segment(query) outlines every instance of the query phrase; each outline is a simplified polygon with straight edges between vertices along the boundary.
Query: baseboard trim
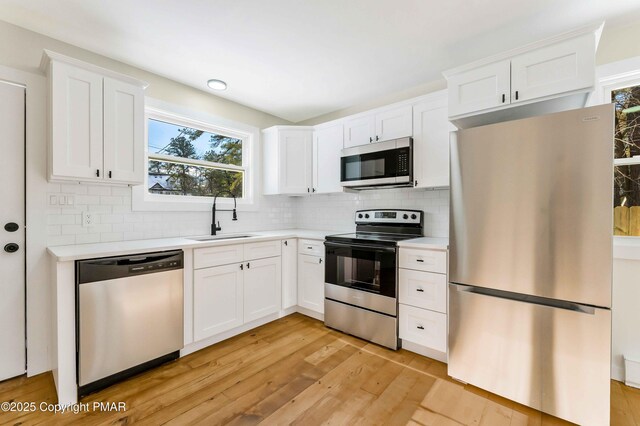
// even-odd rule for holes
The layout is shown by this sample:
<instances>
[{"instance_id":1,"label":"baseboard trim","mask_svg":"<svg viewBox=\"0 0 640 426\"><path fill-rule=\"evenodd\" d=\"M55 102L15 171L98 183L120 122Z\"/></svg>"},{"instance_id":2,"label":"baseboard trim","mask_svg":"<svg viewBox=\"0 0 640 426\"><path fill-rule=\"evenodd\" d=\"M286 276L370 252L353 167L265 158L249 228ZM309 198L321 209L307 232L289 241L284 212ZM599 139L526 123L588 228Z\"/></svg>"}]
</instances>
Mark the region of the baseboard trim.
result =
<instances>
[{"instance_id":1,"label":"baseboard trim","mask_svg":"<svg viewBox=\"0 0 640 426\"><path fill-rule=\"evenodd\" d=\"M437 360L446 364L447 362L447 354L412 342L405 340L401 340L401 348L416 353L423 356Z\"/></svg>"}]
</instances>

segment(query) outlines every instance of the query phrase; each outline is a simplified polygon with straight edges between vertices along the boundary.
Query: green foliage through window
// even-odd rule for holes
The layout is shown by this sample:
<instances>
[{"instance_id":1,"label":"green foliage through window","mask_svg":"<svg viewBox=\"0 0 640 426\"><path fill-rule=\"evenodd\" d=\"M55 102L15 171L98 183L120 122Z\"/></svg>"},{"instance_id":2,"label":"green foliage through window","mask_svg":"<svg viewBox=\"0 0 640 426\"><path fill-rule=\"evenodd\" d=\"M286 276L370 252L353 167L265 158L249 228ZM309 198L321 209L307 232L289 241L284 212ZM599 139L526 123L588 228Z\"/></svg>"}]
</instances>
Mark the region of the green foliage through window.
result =
<instances>
[{"instance_id":1,"label":"green foliage through window","mask_svg":"<svg viewBox=\"0 0 640 426\"><path fill-rule=\"evenodd\" d=\"M149 193L173 195L198 196L212 196L222 191L228 191L240 198L243 196L244 182L244 174L242 156L243 152L242 139L240 139L152 119L148 119L149 134L148 143L149 152L148 187Z\"/></svg>"}]
</instances>

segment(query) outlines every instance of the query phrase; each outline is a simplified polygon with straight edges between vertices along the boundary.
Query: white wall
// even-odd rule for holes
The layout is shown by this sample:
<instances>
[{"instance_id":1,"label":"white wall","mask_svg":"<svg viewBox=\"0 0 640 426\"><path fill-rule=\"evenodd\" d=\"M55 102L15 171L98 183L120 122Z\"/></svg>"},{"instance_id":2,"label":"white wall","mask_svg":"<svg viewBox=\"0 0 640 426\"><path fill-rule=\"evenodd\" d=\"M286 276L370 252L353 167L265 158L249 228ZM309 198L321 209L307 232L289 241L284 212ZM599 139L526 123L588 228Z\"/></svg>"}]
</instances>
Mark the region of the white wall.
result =
<instances>
[{"instance_id":1,"label":"white wall","mask_svg":"<svg viewBox=\"0 0 640 426\"><path fill-rule=\"evenodd\" d=\"M298 199L294 206L294 215L298 228L346 231L354 230L354 214L356 210L380 208L395 208L423 210L425 214L424 229L426 236L441 237L448 237L449 225L449 190L386 189L374 191L363 191L355 193L329 194L318 194Z\"/></svg>"},{"instance_id":2,"label":"white wall","mask_svg":"<svg viewBox=\"0 0 640 426\"><path fill-rule=\"evenodd\" d=\"M640 362L640 256L640 243L635 250L637 256L620 256L624 257L636 257L635 259L625 258L615 258L613 268L612 329L612 377L617 380L624 381L625 374L624 365L624 357ZM617 246L613 252L620 251Z\"/></svg>"}]
</instances>

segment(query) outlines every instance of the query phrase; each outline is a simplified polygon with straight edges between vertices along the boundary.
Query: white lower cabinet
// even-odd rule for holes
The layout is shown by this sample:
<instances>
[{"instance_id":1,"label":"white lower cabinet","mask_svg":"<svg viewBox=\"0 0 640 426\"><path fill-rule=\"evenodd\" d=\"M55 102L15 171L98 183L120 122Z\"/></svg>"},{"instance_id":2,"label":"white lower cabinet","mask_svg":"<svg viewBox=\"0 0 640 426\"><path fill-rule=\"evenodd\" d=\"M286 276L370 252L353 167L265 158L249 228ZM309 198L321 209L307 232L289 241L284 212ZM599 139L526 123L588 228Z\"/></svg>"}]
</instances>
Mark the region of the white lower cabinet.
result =
<instances>
[{"instance_id":1,"label":"white lower cabinet","mask_svg":"<svg viewBox=\"0 0 640 426\"><path fill-rule=\"evenodd\" d=\"M194 340L200 340L231 329L243 324L243 275L242 264L232 264L223 266L194 270L194 305L193 309L194 317Z\"/></svg>"},{"instance_id":2,"label":"white lower cabinet","mask_svg":"<svg viewBox=\"0 0 640 426\"><path fill-rule=\"evenodd\" d=\"M202 340L280 311L282 306L282 268L281 247L283 242L277 240L264 242L207 247L194 249L193 296L193 327L194 341Z\"/></svg>"},{"instance_id":3,"label":"white lower cabinet","mask_svg":"<svg viewBox=\"0 0 640 426\"><path fill-rule=\"evenodd\" d=\"M324 313L324 257L319 256L299 254L298 259L298 305L302 307L313 311L322 314Z\"/></svg>"},{"instance_id":4,"label":"white lower cabinet","mask_svg":"<svg viewBox=\"0 0 640 426\"><path fill-rule=\"evenodd\" d=\"M249 322L280 311L281 307L281 257L271 257L271 258L249 261L245 265L243 281L244 285L244 323Z\"/></svg>"},{"instance_id":5,"label":"white lower cabinet","mask_svg":"<svg viewBox=\"0 0 640 426\"><path fill-rule=\"evenodd\" d=\"M297 271L298 241L296 238L284 240L282 242L282 309L287 309L297 305L297 299L298 295L297 286L298 288Z\"/></svg>"},{"instance_id":6,"label":"white lower cabinet","mask_svg":"<svg viewBox=\"0 0 640 426\"><path fill-rule=\"evenodd\" d=\"M405 348L444 361L447 353L447 252L443 250L434 250L399 247L399 336Z\"/></svg>"},{"instance_id":7,"label":"white lower cabinet","mask_svg":"<svg viewBox=\"0 0 640 426\"><path fill-rule=\"evenodd\" d=\"M406 305L399 304L399 337L425 347L441 352L446 353L447 349L447 315L442 313L435 312Z\"/></svg>"}]
</instances>

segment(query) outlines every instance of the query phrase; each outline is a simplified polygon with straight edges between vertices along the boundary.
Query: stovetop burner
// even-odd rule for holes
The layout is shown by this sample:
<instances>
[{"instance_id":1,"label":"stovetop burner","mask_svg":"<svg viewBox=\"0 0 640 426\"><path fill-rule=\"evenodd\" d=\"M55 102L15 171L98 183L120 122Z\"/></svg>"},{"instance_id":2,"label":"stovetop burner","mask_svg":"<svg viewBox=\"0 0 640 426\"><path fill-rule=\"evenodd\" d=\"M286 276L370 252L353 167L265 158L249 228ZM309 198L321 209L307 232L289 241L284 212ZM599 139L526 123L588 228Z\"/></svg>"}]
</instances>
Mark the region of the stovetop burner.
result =
<instances>
[{"instance_id":1,"label":"stovetop burner","mask_svg":"<svg viewBox=\"0 0 640 426\"><path fill-rule=\"evenodd\" d=\"M350 233L331 235L326 237L326 241L355 244L370 244L394 246L400 241L419 237L423 236L423 212L415 210L360 210L355 213L356 233Z\"/></svg>"}]
</instances>

